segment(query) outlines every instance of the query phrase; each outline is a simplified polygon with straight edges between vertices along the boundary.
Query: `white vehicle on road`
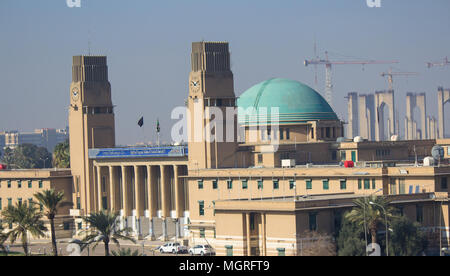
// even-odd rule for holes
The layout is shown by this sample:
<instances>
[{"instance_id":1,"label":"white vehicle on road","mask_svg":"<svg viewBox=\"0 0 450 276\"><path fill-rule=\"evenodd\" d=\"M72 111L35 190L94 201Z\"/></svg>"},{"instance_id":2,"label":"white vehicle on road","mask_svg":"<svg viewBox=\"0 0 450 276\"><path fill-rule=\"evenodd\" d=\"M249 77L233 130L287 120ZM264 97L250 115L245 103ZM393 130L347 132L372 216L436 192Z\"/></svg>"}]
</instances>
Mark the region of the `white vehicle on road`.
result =
<instances>
[{"instance_id":1,"label":"white vehicle on road","mask_svg":"<svg viewBox=\"0 0 450 276\"><path fill-rule=\"evenodd\" d=\"M192 255L202 255L200 256L209 255L215 255L214 249L209 245L197 245L189 249L189 254Z\"/></svg>"},{"instance_id":2,"label":"white vehicle on road","mask_svg":"<svg viewBox=\"0 0 450 276\"><path fill-rule=\"evenodd\" d=\"M169 243L165 244L158 248L161 253L186 253L188 250L186 246L179 245L181 244L177 242L175 243Z\"/></svg>"}]
</instances>

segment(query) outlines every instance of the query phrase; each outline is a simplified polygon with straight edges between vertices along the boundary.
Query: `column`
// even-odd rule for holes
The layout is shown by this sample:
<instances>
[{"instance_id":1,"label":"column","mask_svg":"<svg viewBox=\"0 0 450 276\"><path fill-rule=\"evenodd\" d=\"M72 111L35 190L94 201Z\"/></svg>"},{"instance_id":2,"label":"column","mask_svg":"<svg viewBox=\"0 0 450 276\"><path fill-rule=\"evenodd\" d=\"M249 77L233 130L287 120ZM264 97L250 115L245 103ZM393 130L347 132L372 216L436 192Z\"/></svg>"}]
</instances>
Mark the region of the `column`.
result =
<instances>
[{"instance_id":1,"label":"column","mask_svg":"<svg viewBox=\"0 0 450 276\"><path fill-rule=\"evenodd\" d=\"M125 166L121 166L122 174L122 201L123 215L124 217L128 217L130 215L129 208L130 210L129 206L130 204L128 200L128 188L126 168Z\"/></svg>"},{"instance_id":2,"label":"column","mask_svg":"<svg viewBox=\"0 0 450 276\"><path fill-rule=\"evenodd\" d=\"M247 246L247 256L251 256L251 245L250 228L250 213L246 213L246 228Z\"/></svg>"},{"instance_id":3,"label":"column","mask_svg":"<svg viewBox=\"0 0 450 276\"><path fill-rule=\"evenodd\" d=\"M178 180L179 174L179 167L178 165L174 165L174 178L175 198L175 202L176 218L179 218L183 216L183 212L182 197L182 190L179 179Z\"/></svg>"},{"instance_id":4,"label":"column","mask_svg":"<svg viewBox=\"0 0 450 276\"><path fill-rule=\"evenodd\" d=\"M151 240L155 240L154 229L154 223L153 219L156 215L155 189L154 184L155 183L157 182L154 180L155 175L152 172L152 168L151 164L146 166L147 172L147 197L148 215L150 220L149 231L150 238Z\"/></svg>"},{"instance_id":5,"label":"column","mask_svg":"<svg viewBox=\"0 0 450 276\"><path fill-rule=\"evenodd\" d=\"M262 222L262 252L262 256L267 256L266 241L266 214L264 213L261 214Z\"/></svg>"},{"instance_id":6,"label":"column","mask_svg":"<svg viewBox=\"0 0 450 276\"><path fill-rule=\"evenodd\" d=\"M142 212L142 205L141 207L142 202L141 198L140 198L142 194L141 179L141 175L139 171L139 167L135 165L134 168L134 173L135 179L134 183L135 185L134 189L135 195L135 207L136 215L138 218L143 215Z\"/></svg>"},{"instance_id":7,"label":"column","mask_svg":"<svg viewBox=\"0 0 450 276\"><path fill-rule=\"evenodd\" d=\"M101 168L100 166L96 166L97 182L97 211L99 211L103 209L102 202L102 194L101 172Z\"/></svg>"},{"instance_id":8,"label":"column","mask_svg":"<svg viewBox=\"0 0 450 276\"><path fill-rule=\"evenodd\" d=\"M161 177L161 197L162 217L165 218L170 216L170 206L168 205L169 201L167 200L170 195L168 192L167 182L168 177L166 174L166 165L160 165Z\"/></svg>"},{"instance_id":9,"label":"column","mask_svg":"<svg viewBox=\"0 0 450 276\"><path fill-rule=\"evenodd\" d=\"M110 181L109 185L110 187L109 191L110 191L109 197L110 201L110 207L109 209L113 212L117 211L116 208L117 210L115 203L116 192L115 187L116 189L116 184L114 172L114 168L113 166L109 166L109 175Z\"/></svg>"}]
</instances>

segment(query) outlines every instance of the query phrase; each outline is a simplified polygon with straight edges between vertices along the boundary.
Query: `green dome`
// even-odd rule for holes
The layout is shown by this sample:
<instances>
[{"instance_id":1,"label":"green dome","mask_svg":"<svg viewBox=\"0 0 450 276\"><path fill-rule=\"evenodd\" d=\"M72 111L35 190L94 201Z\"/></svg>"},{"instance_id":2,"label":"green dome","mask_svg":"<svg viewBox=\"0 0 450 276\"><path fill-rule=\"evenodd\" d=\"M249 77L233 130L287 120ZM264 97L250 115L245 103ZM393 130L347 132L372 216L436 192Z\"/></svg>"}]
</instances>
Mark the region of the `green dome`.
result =
<instances>
[{"instance_id":1,"label":"green dome","mask_svg":"<svg viewBox=\"0 0 450 276\"><path fill-rule=\"evenodd\" d=\"M291 80L278 78L274 78L255 85L246 91L238 98L237 103L239 110L238 119L240 124L252 125L262 121L270 123L271 108L279 107L279 124L294 124L317 120L338 120L338 118L330 106L320 94L308 86L299 82ZM254 113L248 113L253 106ZM264 115L266 110L267 116ZM241 112L244 110L248 112Z\"/></svg>"}]
</instances>

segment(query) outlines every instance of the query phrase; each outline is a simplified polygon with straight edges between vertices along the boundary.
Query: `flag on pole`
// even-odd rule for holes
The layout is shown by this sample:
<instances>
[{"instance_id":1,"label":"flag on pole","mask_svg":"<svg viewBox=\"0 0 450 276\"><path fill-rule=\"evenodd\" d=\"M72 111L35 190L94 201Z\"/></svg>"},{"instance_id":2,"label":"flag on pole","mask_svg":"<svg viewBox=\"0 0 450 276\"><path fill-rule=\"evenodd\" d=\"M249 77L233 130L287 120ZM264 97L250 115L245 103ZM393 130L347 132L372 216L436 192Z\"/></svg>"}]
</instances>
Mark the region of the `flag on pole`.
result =
<instances>
[{"instance_id":1,"label":"flag on pole","mask_svg":"<svg viewBox=\"0 0 450 276\"><path fill-rule=\"evenodd\" d=\"M160 126L159 119L157 119L157 123L156 127L157 133L160 133Z\"/></svg>"},{"instance_id":2,"label":"flag on pole","mask_svg":"<svg viewBox=\"0 0 450 276\"><path fill-rule=\"evenodd\" d=\"M142 127L144 123L144 119L145 118L141 117L138 122L138 126L141 127Z\"/></svg>"}]
</instances>

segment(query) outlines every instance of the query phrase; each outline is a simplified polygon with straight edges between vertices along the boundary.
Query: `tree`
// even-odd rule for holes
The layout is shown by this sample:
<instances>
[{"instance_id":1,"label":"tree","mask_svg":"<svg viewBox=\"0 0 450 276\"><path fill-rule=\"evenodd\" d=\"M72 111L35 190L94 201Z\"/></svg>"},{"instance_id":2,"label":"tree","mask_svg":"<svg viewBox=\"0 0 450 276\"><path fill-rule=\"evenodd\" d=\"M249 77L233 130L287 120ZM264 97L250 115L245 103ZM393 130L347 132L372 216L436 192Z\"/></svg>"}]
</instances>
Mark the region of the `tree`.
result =
<instances>
[{"instance_id":1,"label":"tree","mask_svg":"<svg viewBox=\"0 0 450 276\"><path fill-rule=\"evenodd\" d=\"M42 219L43 215L33 204L28 205L27 203L22 203L24 204L17 203L16 206L12 205L8 206L3 212L2 210L2 215L4 222L13 226L12 230L9 230L7 234L12 245L17 239L21 238L22 244L25 253L28 257L28 232L35 237L44 237L47 230Z\"/></svg>"},{"instance_id":2,"label":"tree","mask_svg":"<svg viewBox=\"0 0 450 276\"><path fill-rule=\"evenodd\" d=\"M4 242L7 240L8 236L8 235L4 233L4 230L2 225L0 222L0 249L7 255L8 253L4 245Z\"/></svg>"},{"instance_id":3,"label":"tree","mask_svg":"<svg viewBox=\"0 0 450 276\"><path fill-rule=\"evenodd\" d=\"M41 192L36 193L34 196L38 201L45 209L44 215L49 219L51 228L52 245L54 256L57 256L57 249L55 229L54 220L57 214L58 208L65 206L71 205L71 202L64 202L64 192L58 192L52 189L50 190L45 190Z\"/></svg>"},{"instance_id":4,"label":"tree","mask_svg":"<svg viewBox=\"0 0 450 276\"><path fill-rule=\"evenodd\" d=\"M65 142L57 144L55 147L53 155L53 166L57 168L70 168L70 151L69 142L67 139Z\"/></svg>"},{"instance_id":5,"label":"tree","mask_svg":"<svg viewBox=\"0 0 450 276\"><path fill-rule=\"evenodd\" d=\"M103 242L105 247L105 256L110 256L109 247L109 243L112 241L120 247L119 239L128 240L137 243L134 239L126 234L128 232L132 229L127 228L120 230L118 225L119 217L119 212L112 213L108 211L102 210L99 212L93 213L89 216L82 217L84 222L89 225L90 229L83 231L87 236L83 239L82 244L89 244L94 243L94 249L101 242Z\"/></svg>"},{"instance_id":6,"label":"tree","mask_svg":"<svg viewBox=\"0 0 450 276\"><path fill-rule=\"evenodd\" d=\"M3 158L3 162L7 164L9 167L17 169L25 169L46 168L50 168L52 163L52 157L45 147L38 147L32 144L22 144L13 149L6 148L5 153Z\"/></svg>"},{"instance_id":7,"label":"tree","mask_svg":"<svg viewBox=\"0 0 450 276\"><path fill-rule=\"evenodd\" d=\"M386 216L388 221L391 221L394 216L394 211L393 207L389 206L388 200L384 197L378 197L375 196L367 198L365 197L354 200L355 206L350 212L346 214L346 218L351 222L364 229L364 223L366 224L368 232L371 236L372 243L377 243L377 230L380 225L386 225L385 216ZM386 214L384 214L384 210L386 210ZM371 201L375 204L370 204Z\"/></svg>"},{"instance_id":8,"label":"tree","mask_svg":"<svg viewBox=\"0 0 450 276\"><path fill-rule=\"evenodd\" d=\"M413 222L406 217L402 216L393 220L392 225L392 233L390 233L390 245L389 249L391 256L417 256L421 254L426 249L428 244L426 234L420 230L421 225L417 222Z\"/></svg>"},{"instance_id":9,"label":"tree","mask_svg":"<svg viewBox=\"0 0 450 276\"><path fill-rule=\"evenodd\" d=\"M126 249L120 249L117 251L112 251L112 255L115 256L141 256L143 255L139 253L138 250L136 250L132 252L130 248Z\"/></svg>"},{"instance_id":10,"label":"tree","mask_svg":"<svg viewBox=\"0 0 450 276\"><path fill-rule=\"evenodd\" d=\"M336 247L332 239L332 237L315 231L306 231L302 236L301 241L301 248L299 248L300 254L303 256L336 256Z\"/></svg>"},{"instance_id":11,"label":"tree","mask_svg":"<svg viewBox=\"0 0 450 276\"><path fill-rule=\"evenodd\" d=\"M355 224L350 222L344 214L344 218L342 222L341 228L336 239L337 243L337 252L338 256L364 256L366 247L364 237L364 229L359 226Z\"/></svg>"}]
</instances>

